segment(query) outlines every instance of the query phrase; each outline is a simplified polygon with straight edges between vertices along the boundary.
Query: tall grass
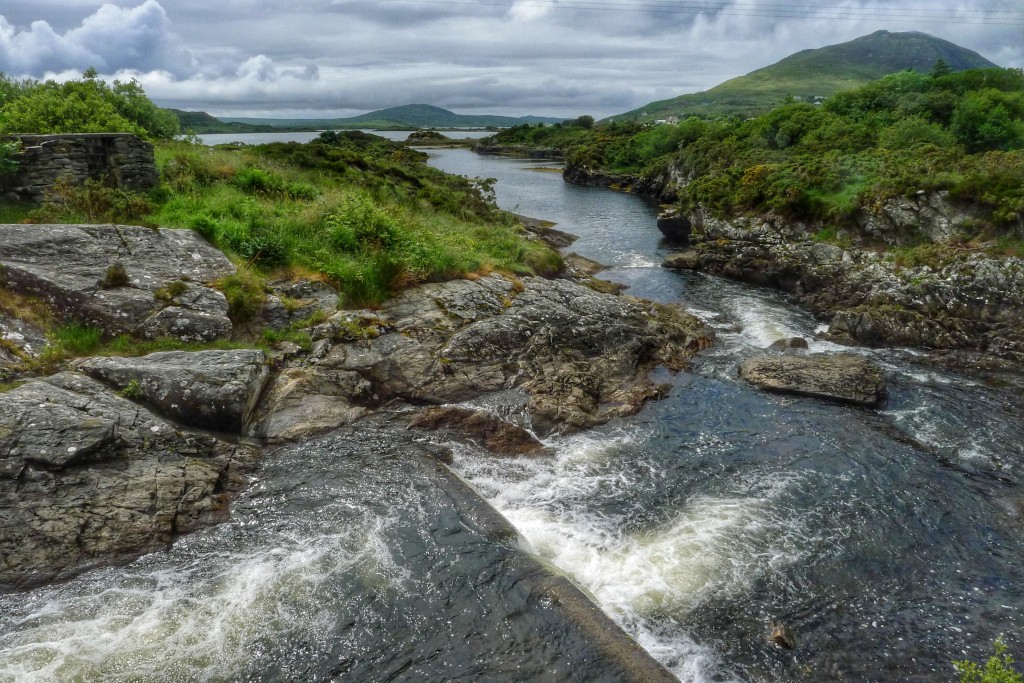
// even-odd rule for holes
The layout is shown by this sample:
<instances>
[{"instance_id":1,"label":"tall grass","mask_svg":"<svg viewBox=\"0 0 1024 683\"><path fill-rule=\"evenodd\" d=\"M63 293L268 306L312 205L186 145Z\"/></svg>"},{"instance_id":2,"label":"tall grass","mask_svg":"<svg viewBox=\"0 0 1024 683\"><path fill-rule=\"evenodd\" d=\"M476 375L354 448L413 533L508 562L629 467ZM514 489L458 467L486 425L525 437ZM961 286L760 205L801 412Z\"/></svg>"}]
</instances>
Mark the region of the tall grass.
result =
<instances>
[{"instance_id":1,"label":"tall grass","mask_svg":"<svg viewBox=\"0 0 1024 683\"><path fill-rule=\"evenodd\" d=\"M496 270L519 274L553 274L564 266L559 255L541 244L528 240L514 220L489 203L472 181L443 174L424 165L422 158L390 142L341 137L338 145L277 144L254 148L199 148L177 144L160 147L158 156L166 185L173 191L151 219L162 226L191 228L256 271L268 274L289 267L321 272L338 286L348 305L374 305L413 283L451 279L474 273Z\"/></svg>"}]
</instances>

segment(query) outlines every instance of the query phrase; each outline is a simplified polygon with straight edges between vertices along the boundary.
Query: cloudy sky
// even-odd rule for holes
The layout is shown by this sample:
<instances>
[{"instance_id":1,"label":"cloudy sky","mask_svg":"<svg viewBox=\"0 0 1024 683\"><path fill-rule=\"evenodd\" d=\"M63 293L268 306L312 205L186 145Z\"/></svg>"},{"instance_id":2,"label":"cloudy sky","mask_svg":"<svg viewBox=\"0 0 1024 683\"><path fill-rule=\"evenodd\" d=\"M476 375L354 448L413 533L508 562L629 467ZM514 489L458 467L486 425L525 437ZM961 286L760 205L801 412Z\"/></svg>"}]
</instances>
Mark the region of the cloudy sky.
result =
<instances>
[{"instance_id":1,"label":"cloudy sky","mask_svg":"<svg viewBox=\"0 0 1024 683\"><path fill-rule=\"evenodd\" d=\"M68 79L91 65L108 77L139 80L157 104L227 116L315 117L352 115L390 106L423 102L465 113L533 114L569 117L587 113L602 117L638 107L650 101L699 90L773 62L797 50L841 42L878 30L927 32L972 49L1003 66L1024 67L1024 4L1019 0L887 0L421 0L19 0L1 0L0 5L0 71L20 77Z\"/></svg>"}]
</instances>

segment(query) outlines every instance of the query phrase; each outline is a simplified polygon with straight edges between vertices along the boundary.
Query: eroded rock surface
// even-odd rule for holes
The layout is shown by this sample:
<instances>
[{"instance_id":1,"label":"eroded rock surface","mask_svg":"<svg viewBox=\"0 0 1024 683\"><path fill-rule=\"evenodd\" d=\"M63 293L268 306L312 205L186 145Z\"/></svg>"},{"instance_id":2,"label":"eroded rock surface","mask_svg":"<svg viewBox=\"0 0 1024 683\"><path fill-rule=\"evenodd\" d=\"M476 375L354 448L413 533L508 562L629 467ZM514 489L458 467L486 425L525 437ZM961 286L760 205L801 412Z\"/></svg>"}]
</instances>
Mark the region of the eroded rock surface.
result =
<instances>
[{"instance_id":1,"label":"eroded rock surface","mask_svg":"<svg viewBox=\"0 0 1024 683\"><path fill-rule=\"evenodd\" d=\"M267 360L263 351L251 349L159 352L135 358L108 357L89 358L77 364L82 371L118 390L141 400L161 414L188 425L225 432L240 432L248 421L269 375Z\"/></svg>"},{"instance_id":2,"label":"eroded rock surface","mask_svg":"<svg viewBox=\"0 0 1024 683\"><path fill-rule=\"evenodd\" d=\"M494 275L474 281L464 280L428 285L406 291L372 314L347 313L351 322L334 328L341 337L328 338L306 359L282 373L262 404L255 434L273 439L291 438L335 427L359 416L363 410L396 398L417 404L457 403L499 390L517 388L529 395L528 409L537 434L571 432L604 423L613 417L635 413L646 401L661 396L665 388L650 381L649 371L658 365L681 370L696 351L708 344L713 333L695 318L674 307L658 305L628 297L603 294L570 281L533 278L515 281ZM369 326L366 339L352 339L352 324ZM302 411L313 405L312 417Z\"/></svg>"},{"instance_id":3,"label":"eroded rock surface","mask_svg":"<svg viewBox=\"0 0 1024 683\"><path fill-rule=\"evenodd\" d=\"M792 295L796 302L830 322L829 337L841 342L853 342L876 346L912 346L936 349L975 349L1018 361L1024 360L1024 260L1015 257L999 258L948 249L947 259L934 265L904 266L873 251L812 241L808 226L790 223L778 217L746 217L724 220L699 211L692 215L694 226L693 249L667 258L664 267L694 269L746 282L778 288Z\"/></svg>"},{"instance_id":4,"label":"eroded rock surface","mask_svg":"<svg viewBox=\"0 0 1024 683\"><path fill-rule=\"evenodd\" d=\"M419 411L409 424L412 428L427 430L446 430L471 440L493 454L515 456L530 456L551 455L551 450L546 447L527 430L503 420L495 415L484 411L452 406L435 406Z\"/></svg>"},{"instance_id":5,"label":"eroded rock surface","mask_svg":"<svg viewBox=\"0 0 1024 683\"><path fill-rule=\"evenodd\" d=\"M33 584L79 571L93 564L105 564L166 546L178 535L227 517L227 491L241 483L241 475L256 456L253 448L230 444L205 434L183 432L142 407L111 392L99 382L78 374L62 373L44 380L34 381L1 395L0 409L0 588Z\"/></svg>"},{"instance_id":6,"label":"eroded rock surface","mask_svg":"<svg viewBox=\"0 0 1024 683\"><path fill-rule=\"evenodd\" d=\"M773 392L820 398L867 407L876 407L884 403L886 396L885 381L881 370L877 365L858 355L843 353L839 354L785 355L764 355L747 359L740 366L739 377L761 389Z\"/></svg>"},{"instance_id":7,"label":"eroded rock surface","mask_svg":"<svg viewBox=\"0 0 1024 683\"><path fill-rule=\"evenodd\" d=\"M225 296L207 284L236 271L223 254L206 243L201 236L190 230L158 230L137 226L91 225L17 225L0 225L0 265L2 284L18 293L39 297L48 302L59 317L94 325L112 334L128 332L147 338L170 336L186 341L207 341L230 336L232 329Z\"/></svg>"}]
</instances>

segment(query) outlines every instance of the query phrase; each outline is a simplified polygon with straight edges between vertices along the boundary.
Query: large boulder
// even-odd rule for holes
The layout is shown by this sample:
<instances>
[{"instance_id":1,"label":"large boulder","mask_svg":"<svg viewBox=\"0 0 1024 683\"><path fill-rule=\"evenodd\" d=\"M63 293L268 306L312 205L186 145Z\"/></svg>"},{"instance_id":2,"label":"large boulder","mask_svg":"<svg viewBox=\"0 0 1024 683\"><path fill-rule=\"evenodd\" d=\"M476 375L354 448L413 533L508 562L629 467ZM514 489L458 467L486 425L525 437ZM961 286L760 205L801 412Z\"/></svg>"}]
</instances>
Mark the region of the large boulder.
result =
<instances>
[{"instance_id":1,"label":"large boulder","mask_svg":"<svg viewBox=\"0 0 1024 683\"><path fill-rule=\"evenodd\" d=\"M272 438L292 438L344 424L357 416L360 407L371 407L396 398L419 404L457 403L502 389L519 388L529 396L528 410L538 435L575 431L603 423L616 416L635 413L646 401L662 396L666 388L651 381L649 372L659 364L675 371L685 367L692 355L709 343L713 333L698 320L675 307L657 305L634 298L600 293L572 281L531 278L516 280L494 275L478 279L432 284L408 290L371 315L355 316L312 358L282 374L260 408L255 434ZM317 406L315 421L307 422L302 412L304 405ZM325 378L342 377L340 392ZM352 330L367 320L363 339Z\"/></svg>"},{"instance_id":2,"label":"large boulder","mask_svg":"<svg viewBox=\"0 0 1024 683\"><path fill-rule=\"evenodd\" d=\"M77 374L62 373L41 381L34 381L3 394L0 403L0 589L31 584L65 576L96 564L106 564L164 547L178 535L224 519L227 513L227 491L241 484L240 474L254 461L256 449L227 443L205 434L185 432L129 400L110 392L99 382Z\"/></svg>"},{"instance_id":3,"label":"large boulder","mask_svg":"<svg viewBox=\"0 0 1024 683\"><path fill-rule=\"evenodd\" d=\"M264 351L250 349L159 352L136 358L104 357L89 358L77 364L82 371L133 398L138 398L160 414L188 425L221 431L239 433L247 423L270 373Z\"/></svg>"},{"instance_id":4,"label":"large boulder","mask_svg":"<svg viewBox=\"0 0 1024 683\"><path fill-rule=\"evenodd\" d=\"M749 358L740 365L739 376L754 386L768 391L827 399L867 407L876 407L884 403L886 396L886 387L881 369L869 360L855 354L841 353L837 354L787 355L765 355Z\"/></svg>"},{"instance_id":5,"label":"large boulder","mask_svg":"<svg viewBox=\"0 0 1024 683\"><path fill-rule=\"evenodd\" d=\"M45 300L60 318L98 326L108 334L131 333L148 338L170 336L186 341L207 341L229 336L232 330L226 297L208 284L236 271L228 259L191 230L160 230L137 226L95 225L18 225L0 225L0 284L16 292Z\"/></svg>"}]
</instances>

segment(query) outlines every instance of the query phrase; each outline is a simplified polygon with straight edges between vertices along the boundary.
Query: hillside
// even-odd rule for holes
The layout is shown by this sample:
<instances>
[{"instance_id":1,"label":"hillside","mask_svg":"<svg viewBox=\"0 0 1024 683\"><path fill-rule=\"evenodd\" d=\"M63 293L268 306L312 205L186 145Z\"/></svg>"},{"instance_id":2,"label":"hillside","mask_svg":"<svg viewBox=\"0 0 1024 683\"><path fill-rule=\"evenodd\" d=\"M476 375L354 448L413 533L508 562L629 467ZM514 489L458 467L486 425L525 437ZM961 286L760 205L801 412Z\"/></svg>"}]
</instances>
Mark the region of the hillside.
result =
<instances>
[{"instance_id":1,"label":"hillside","mask_svg":"<svg viewBox=\"0 0 1024 683\"><path fill-rule=\"evenodd\" d=\"M940 58L954 71L997 66L978 54L947 41L919 32L894 33L879 31L845 43L798 52L774 64L725 82L707 91L683 95L672 99L653 102L638 109L609 118L613 120L634 119L664 119L670 117L737 115L749 116L762 113L780 104L790 95L808 101L864 85L885 75L908 69L929 73Z\"/></svg>"},{"instance_id":2,"label":"hillside","mask_svg":"<svg viewBox=\"0 0 1024 683\"><path fill-rule=\"evenodd\" d=\"M422 128L468 128L507 127L528 123L554 123L564 120L559 118L529 116L513 117L490 115L461 115L439 107L425 104L411 104L374 111L354 117L327 119L274 119L225 117L222 122L252 125L269 125L278 130L304 130L362 128L410 130Z\"/></svg>"},{"instance_id":3,"label":"hillside","mask_svg":"<svg viewBox=\"0 0 1024 683\"><path fill-rule=\"evenodd\" d=\"M280 129L267 125L258 125L236 122L225 122L218 119L205 112L197 112L174 109L167 109L178 118L181 129L198 133L246 133L273 132Z\"/></svg>"}]
</instances>

